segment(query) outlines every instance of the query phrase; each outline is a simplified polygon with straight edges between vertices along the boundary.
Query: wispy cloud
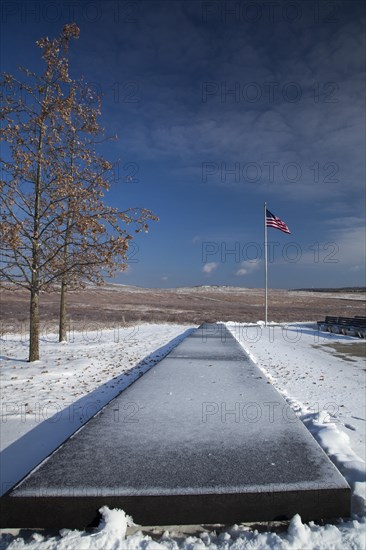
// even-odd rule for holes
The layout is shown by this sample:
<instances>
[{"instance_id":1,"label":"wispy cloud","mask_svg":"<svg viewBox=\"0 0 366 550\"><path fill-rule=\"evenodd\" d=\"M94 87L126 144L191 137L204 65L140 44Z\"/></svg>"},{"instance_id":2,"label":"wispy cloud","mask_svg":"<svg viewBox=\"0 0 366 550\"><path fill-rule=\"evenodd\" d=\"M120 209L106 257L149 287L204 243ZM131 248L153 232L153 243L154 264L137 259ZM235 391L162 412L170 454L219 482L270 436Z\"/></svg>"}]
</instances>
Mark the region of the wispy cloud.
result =
<instances>
[{"instance_id":1,"label":"wispy cloud","mask_svg":"<svg viewBox=\"0 0 366 550\"><path fill-rule=\"evenodd\" d=\"M219 267L219 263L215 262L208 262L203 266L202 271L207 274L210 274Z\"/></svg>"},{"instance_id":2,"label":"wispy cloud","mask_svg":"<svg viewBox=\"0 0 366 550\"><path fill-rule=\"evenodd\" d=\"M261 262L255 261L245 261L241 262L240 267L235 273L235 275L240 276L244 276L249 275L258 270L260 263Z\"/></svg>"}]
</instances>

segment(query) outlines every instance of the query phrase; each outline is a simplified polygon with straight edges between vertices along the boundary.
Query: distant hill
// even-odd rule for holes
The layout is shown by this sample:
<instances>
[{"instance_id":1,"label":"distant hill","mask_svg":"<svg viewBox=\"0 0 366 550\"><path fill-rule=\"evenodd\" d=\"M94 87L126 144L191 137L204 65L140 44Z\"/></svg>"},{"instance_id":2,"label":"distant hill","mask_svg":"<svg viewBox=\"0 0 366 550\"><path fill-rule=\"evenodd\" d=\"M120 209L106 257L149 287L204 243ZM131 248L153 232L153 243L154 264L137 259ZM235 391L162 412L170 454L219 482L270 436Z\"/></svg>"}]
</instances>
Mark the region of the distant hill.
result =
<instances>
[{"instance_id":1,"label":"distant hill","mask_svg":"<svg viewBox=\"0 0 366 550\"><path fill-rule=\"evenodd\" d=\"M299 291L318 292L322 292L341 293L345 292L350 293L354 292L355 293L366 292L366 287L343 287L339 288L306 288L290 289L293 291Z\"/></svg>"}]
</instances>

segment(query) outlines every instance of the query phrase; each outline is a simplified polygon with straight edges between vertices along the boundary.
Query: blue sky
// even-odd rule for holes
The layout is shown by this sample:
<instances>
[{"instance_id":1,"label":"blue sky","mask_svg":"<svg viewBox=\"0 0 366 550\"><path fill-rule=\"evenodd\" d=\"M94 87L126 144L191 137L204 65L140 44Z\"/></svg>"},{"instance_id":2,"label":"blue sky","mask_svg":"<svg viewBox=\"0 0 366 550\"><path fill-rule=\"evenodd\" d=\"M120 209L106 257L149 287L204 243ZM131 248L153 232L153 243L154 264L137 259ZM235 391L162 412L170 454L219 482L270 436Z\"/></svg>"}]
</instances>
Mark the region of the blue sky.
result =
<instances>
[{"instance_id":1,"label":"blue sky","mask_svg":"<svg viewBox=\"0 0 366 550\"><path fill-rule=\"evenodd\" d=\"M365 285L365 118L364 95L365 69L365 8L362 1L244 1L201 0L96 1L6 1L1 4L1 70L16 73L19 64L36 70L40 68L40 52L34 41L43 36L56 37L65 23L75 21L81 29L80 38L71 45L71 71L75 77L82 74L103 98L102 121L108 135L118 134L119 139L105 147L104 154L110 161L119 161L119 171L107 201L124 209L130 206L150 207L161 219L152 224L148 235L139 235L132 248L128 270L116 278L117 282L152 287L167 287L214 284L254 287L263 287L263 205L266 200L271 211L289 225L291 236L274 229L267 230L273 256L269 269L269 286L279 288Z\"/></svg>"}]
</instances>

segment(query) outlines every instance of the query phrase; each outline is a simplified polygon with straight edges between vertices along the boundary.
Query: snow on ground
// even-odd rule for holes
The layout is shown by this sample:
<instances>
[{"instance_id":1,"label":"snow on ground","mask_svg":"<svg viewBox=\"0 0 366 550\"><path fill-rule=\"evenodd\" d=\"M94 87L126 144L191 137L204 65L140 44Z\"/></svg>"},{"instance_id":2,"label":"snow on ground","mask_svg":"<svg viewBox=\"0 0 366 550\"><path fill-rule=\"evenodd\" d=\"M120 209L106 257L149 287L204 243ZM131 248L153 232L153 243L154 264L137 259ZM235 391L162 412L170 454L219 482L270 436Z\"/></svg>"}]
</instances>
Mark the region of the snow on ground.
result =
<instances>
[{"instance_id":1,"label":"snow on ground","mask_svg":"<svg viewBox=\"0 0 366 550\"><path fill-rule=\"evenodd\" d=\"M227 323L228 327L253 360L285 398L302 420L347 480L353 490L353 512L358 513L365 513L366 487L366 381L365 342L357 338L324 332L319 332L313 323L298 323L264 326L260 323L256 325L242 325L235 323ZM341 345L343 353L338 352Z\"/></svg>"},{"instance_id":2,"label":"snow on ground","mask_svg":"<svg viewBox=\"0 0 366 550\"><path fill-rule=\"evenodd\" d=\"M146 534L135 528L133 534L125 535L133 521L121 510L102 509L102 520L98 529L91 533L63 529L58 536L38 532L1 535L0 548L69 549L176 549L197 550L205 548L225 550L253 549L292 549L315 550L366 549L365 476L366 409L365 396L365 360L360 352L366 346L363 341L345 336L319 333L311 323L263 326L261 322L250 325L227 323L228 327L273 384L284 396L349 482L353 491L353 518L320 527L313 523L303 524L299 515L293 518L287 530L258 531L247 525L235 525L224 529L184 535L172 527L161 535ZM7 336L3 346L3 413L1 430L5 441L3 454L16 457L23 448L23 470L29 463L29 442L37 449L42 440L57 435L48 446L62 440L138 376L149 368L187 333L187 327L176 325L143 325L120 330L119 343L114 331L104 331L98 340L97 333L91 332L87 337L75 333L75 341L63 346L44 338L42 345L43 360L33 366L25 363L26 345L19 337ZM48 449L38 449L38 457Z\"/></svg>"},{"instance_id":3,"label":"snow on ground","mask_svg":"<svg viewBox=\"0 0 366 550\"><path fill-rule=\"evenodd\" d=\"M95 329L95 322L86 330L72 333L69 343L58 343L56 334L44 334L41 340L41 360L33 363L27 363L28 341L24 335L7 334L2 340L1 351L1 495L5 492L71 435L113 398L161 359L192 330L185 325L149 324L111 329Z\"/></svg>"}]
</instances>

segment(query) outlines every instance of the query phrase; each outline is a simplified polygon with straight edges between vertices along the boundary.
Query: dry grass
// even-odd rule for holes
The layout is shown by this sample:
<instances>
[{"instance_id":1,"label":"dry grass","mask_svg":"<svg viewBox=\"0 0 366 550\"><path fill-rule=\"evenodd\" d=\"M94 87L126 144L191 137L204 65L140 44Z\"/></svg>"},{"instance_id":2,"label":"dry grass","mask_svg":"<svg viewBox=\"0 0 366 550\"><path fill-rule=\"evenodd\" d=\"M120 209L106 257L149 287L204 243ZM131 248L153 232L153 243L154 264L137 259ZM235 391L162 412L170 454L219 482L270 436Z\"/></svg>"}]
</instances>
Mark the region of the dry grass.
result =
<instances>
[{"instance_id":1,"label":"dry grass","mask_svg":"<svg viewBox=\"0 0 366 550\"><path fill-rule=\"evenodd\" d=\"M91 288L69 294L69 320L75 330L79 330L86 323L95 323L101 326L114 326L142 322L164 322L198 324L205 322L225 321L254 322L264 318L264 294L262 289L249 289L225 287L200 287L176 289L144 289L112 285L102 288ZM342 316L365 315L365 295L360 293L348 294L269 290L269 319L276 322L313 321L321 319L326 315ZM11 291L1 290L0 295L0 320L4 331L19 331L19 325L26 326L28 322L29 296L27 292L22 290ZM57 325L59 298L58 291L41 296L41 321L49 325Z\"/></svg>"}]
</instances>

